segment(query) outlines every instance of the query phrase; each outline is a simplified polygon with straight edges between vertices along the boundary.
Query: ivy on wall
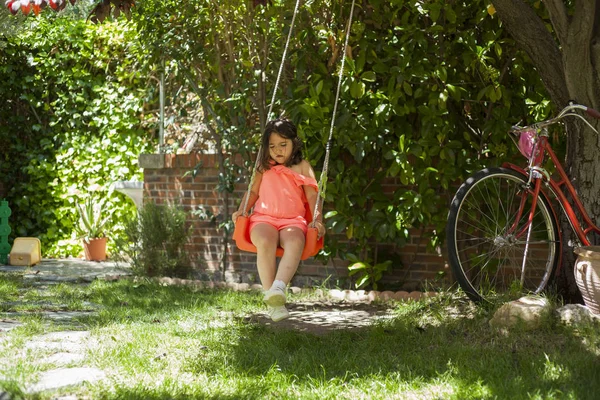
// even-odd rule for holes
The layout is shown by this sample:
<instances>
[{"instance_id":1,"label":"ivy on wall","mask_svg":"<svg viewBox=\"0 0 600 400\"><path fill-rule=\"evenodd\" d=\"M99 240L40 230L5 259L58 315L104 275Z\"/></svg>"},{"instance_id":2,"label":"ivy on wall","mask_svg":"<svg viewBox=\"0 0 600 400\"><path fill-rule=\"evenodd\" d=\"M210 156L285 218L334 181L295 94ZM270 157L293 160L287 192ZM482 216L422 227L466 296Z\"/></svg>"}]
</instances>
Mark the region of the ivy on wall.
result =
<instances>
[{"instance_id":1,"label":"ivy on wall","mask_svg":"<svg viewBox=\"0 0 600 400\"><path fill-rule=\"evenodd\" d=\"M80 20L47 15L40 17L30 28L9 40L7 47L0 51L0 96L6 105L0 109L0 147L2 151L0 162L1 179L5 186L9 203L14 212L10 219L15 236L37 236L42 240L44 255L77 255L81 245L72 232L78 219L74 204L95 191L107 199L105 212L111 216L112 234L119 236L123 218L136 212L133 204L122 195L112 192L110 185L113 181L141 179L141 172L137 166L138 154L148 149L148 135L144 130L144 104L148 79L137 72L143 62L143 53L134 48L134 31L126 24L93 25Z\"/></svg>"}]
</instances>

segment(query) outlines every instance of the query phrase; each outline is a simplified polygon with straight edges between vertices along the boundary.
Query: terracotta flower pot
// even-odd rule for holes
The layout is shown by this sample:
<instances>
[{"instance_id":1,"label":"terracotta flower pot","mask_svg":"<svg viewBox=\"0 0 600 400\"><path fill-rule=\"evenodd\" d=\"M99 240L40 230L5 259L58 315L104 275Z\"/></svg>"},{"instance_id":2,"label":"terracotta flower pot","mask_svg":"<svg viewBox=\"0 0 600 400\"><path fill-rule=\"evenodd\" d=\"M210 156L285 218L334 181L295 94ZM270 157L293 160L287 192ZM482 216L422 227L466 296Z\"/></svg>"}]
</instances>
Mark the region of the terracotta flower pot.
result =
<instances>
[{"instance_id":1,"label":"terracotta flower pot","mask_svg":"<svg viewBox=\"0 0 600 400\"><path fill-rule=\"evenodd\" d=\"M600 314L600 246L587 246L581 247L574 250L578 257L575 264L575 279L584 301L585 305L595 314Z\"/></svg>"},{"instance_id":2,"label":"terracotta flower pot","mask_svg":"<svg viewBox=\"0 0 600 400\"><path fill-rule=\"evenodd\" d=\"M85 255L86 260L93 261L103 261L106 259L106 255L107 237L91 239L87 243L85 239L83 244Z\"/></svg>"}]
</instances>

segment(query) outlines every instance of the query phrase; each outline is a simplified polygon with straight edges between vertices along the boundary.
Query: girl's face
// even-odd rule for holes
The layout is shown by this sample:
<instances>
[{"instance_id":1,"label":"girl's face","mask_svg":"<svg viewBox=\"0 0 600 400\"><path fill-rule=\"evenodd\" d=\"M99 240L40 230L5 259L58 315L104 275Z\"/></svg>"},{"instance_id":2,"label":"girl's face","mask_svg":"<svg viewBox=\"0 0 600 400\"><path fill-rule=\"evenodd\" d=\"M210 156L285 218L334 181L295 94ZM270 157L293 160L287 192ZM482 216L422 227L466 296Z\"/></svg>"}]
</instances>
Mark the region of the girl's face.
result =
<instances>
[{"instance_id":1,"label":"girl's face","mask_svg":"<svg viewBox=\"0 0 600 400\"><path fill-rule=\"evenodd\" d=\"M290 159L292 152L293 144L291 139L287 139L274 132L269 136L269 153L271 158L278 164L284 164Z\"/></svg>"}]
</instances>

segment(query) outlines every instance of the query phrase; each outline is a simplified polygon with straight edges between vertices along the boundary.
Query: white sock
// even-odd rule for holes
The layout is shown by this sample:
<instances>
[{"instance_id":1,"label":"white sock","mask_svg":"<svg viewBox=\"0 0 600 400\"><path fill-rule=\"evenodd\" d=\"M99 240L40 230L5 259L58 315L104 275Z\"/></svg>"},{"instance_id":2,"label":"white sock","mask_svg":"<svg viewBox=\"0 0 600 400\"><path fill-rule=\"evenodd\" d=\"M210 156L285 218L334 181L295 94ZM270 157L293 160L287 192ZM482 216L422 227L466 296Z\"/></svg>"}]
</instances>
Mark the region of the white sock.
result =
<instances>
[{"instance_id":1,"label":"white sock","mask_svg":"<svg viewBox=\"0 0 600 400\"><path fill-rule=\"evenodd\" d=\"M283 281L279 280L275 280L272 285L270 289L271 290L277 289L285 293L287 285Z\"/></svg>"}]
</instances>

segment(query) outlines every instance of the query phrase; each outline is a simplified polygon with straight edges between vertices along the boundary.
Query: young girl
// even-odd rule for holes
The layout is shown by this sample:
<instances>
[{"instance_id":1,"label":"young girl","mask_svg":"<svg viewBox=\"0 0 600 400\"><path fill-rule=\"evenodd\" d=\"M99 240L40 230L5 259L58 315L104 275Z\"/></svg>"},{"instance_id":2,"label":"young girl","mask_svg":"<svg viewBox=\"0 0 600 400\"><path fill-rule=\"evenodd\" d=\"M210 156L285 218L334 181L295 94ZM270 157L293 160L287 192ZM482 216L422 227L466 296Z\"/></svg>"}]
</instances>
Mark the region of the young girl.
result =
<instances>
[{"instance_id":1,"label":"young girl","mask_svg":"<svg viewBox=\"0 0 600 400\"><path fill-rule=\"evenodd\" d=\"M295 125L287 119L277 119L267 123L262 139L262 153L250 193L246 211L255 206L249 221L250 238L257 250L257 267L262 286L265 291L264 301L269 309L269 314L274 322L290 317L285 305L286 299L286 288L297 270L304 246L307 229L305 202L309 205L311 215L313 215L317 199L317 184L314 172L310 164L302 158L301 145ZM325 231L321 216L317 215L315 222L319 237L323 236ZM278 245L285 250L277 268L276 253ZM233 213L232 218L234 222L243 211L244 198L239 210Z\"/></svg>"}]
</instances>

